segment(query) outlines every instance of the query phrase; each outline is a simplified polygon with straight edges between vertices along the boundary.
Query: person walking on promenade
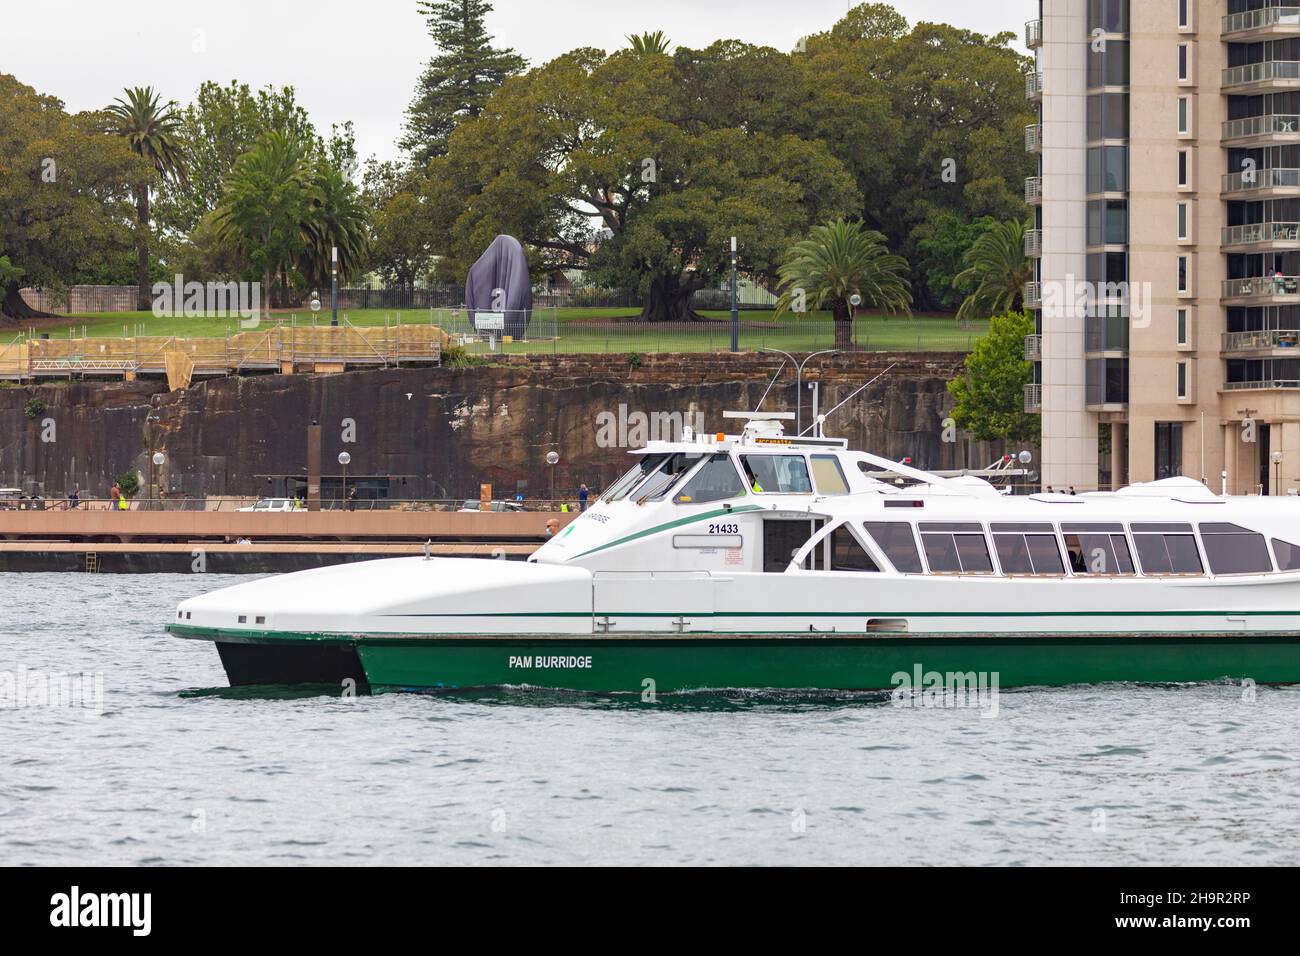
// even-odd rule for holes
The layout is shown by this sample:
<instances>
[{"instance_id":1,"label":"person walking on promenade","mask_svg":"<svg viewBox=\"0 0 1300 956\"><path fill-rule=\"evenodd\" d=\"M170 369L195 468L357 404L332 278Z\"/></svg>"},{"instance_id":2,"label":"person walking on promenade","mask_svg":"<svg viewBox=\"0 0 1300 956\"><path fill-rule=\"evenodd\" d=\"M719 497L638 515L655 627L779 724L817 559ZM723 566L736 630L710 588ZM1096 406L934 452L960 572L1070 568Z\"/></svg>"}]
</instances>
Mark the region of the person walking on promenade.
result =
<instances>
[{"instance_id":1,"label":"person walking on promenade","mask_svg":"<svg viewBox=\"0 0 1300 956\"><path fill-rule=\"evenodd\" d=\"M588 486L584 483L580 484L578 496L579 500L579 511L584 513L587 508L589 496L589 491Z\"/></svg>"},{"instance_id":2,"label":"person walking on promenade","mask_svg":"<svg viewBox=\"0 0 1300 956\"><path fill-rule=\"evenodd\" d=\"M74 486L73 490L69 496L69 504L68 505L69 509L77 509L79 505L79 487Z\"/></svg>"},{"instance_id":3,"label":"person walking on promenade","mask_svg":"<svg viewBox=\"0 0 1300 956\"><path fill-rule=\"evenodd\" d=\"M112 486L109 493L110 510L116 510L120 508L120 500L122 497L122 491L119 483L115 481Z\"/></svg>"}]
</instances>

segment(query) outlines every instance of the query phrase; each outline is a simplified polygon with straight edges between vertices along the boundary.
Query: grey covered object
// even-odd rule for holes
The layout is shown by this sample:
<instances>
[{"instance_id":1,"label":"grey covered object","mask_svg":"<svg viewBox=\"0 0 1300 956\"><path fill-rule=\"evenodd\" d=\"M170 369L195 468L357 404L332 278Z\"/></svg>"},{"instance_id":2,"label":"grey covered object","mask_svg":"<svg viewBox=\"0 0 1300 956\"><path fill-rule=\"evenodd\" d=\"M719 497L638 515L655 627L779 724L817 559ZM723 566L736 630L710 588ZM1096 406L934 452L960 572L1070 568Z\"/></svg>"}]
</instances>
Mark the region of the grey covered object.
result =
<instances>
[{"instance_id":1,"label":"grey covered object","mask_svg":"<svg viewBox=\"0 0 1300 956\"><path fill-rule=\"evenodd\" d=\"M472 326L478 311L505 312L505 334L521 339L531 319L532 301L531 284L525 252L520 242L512 236L498 235L468 272L464 299Z\"/></svg>"}]
</instances>

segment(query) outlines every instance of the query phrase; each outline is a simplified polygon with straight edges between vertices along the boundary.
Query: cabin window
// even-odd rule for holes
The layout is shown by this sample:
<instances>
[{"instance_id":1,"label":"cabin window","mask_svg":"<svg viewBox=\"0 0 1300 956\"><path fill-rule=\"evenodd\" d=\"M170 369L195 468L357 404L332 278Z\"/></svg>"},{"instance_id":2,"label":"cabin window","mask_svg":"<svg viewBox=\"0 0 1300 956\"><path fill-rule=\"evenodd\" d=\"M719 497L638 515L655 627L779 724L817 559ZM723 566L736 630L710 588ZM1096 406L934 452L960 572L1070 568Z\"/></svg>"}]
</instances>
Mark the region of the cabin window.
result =
<instances>
[{"instance_id":1,"label":"cabin window","mask_svg":"<svg viewBox=\"0 0 1300 956\"><path fill-rule=\"evenodd\" d=\"M681 504L714 502L737 497L745 494L744 486L728 454L713 454L674 497L674 502Z\"/></svg>"},{"instance_id":2,"label":"cabin window","mask_svg":"<svg viewBox=\"0 0 1300 956\"><path fill-rule=\"evenodd\" d=\"M924 573L912 526L904 522L865 522L863 528L899 573Z\"/></svg>"},{"instance_id":3,"label":"cabin window","mask_svg":"<svg viewBox=\"0 0 1300 956\"><path fill-rule=\"evenodd\" d=\"M1234 574L1271 572L1273 567L1263 535L1230 523L1202 523L1199 527L1210 571L1215 574Z\"/></svg>"},{"instance_id":4,"label":"cabin window","mask_svg":"<svg viewBox=\"0 0 1300 956\"><path fill-rule=\"evenodd\" d=\"M812 470L818 492L823 495L842 495L850 493L848 484L837 457L832 455L813 455L811 458Z\"/></svg>"},{"instance_id":5,"label":"cabin window","mask_svg":"<svg viewBox=\"0 0 1300 956\"><path fill-rule=\"evenodd\" d=\"M1204 573L1191 524L1171 523L1132 524L1136 549L1143 573L1150 575L1174 574L1197 575Z\"/></svg>"},{"instance_id":6,"label":"cabin window","mask_svg":"<svg viewBox=\"0 0 1300 956\"><path fill-rule=\"evenodd\" d=\"M1071 569L1074 574L1123 575L1132 575L1136 573L1130 549L1121 524L1062 524L1065 546Z\"/></svg>"},{"instance_id":7,"label":"cabin window","mask_svg":"<svg viewBox=\"0 0 1300 956\"><path fill-rule=\"evenodd\" d=\"M755 492L811 494L812 488L807 465L803 455L751 455L742 457L742 465L745 471L747 481Z\"/></svg>"},{"instance_id":8,"label":"cabin window","mask_svg":"<svg viewBox=\"0 0 1300 956\"><path fill-rule=\"evenodd\" d=\"M1300 546L1275 538L1271 540L1277 562L1277 566L1280 571L1293 571L1300 570Z\"/></svg>"},{"instance_id":9,"label":"cabin window","mask_svg":"<svg viewBox=\"0 0 1300 956\"><path fill-rule=\"evenodd\" d=\"M637 500L661 500L685 473L695 467L700 461L701 455L690 455L680 453L669 456L659 469L634 491Z\"/></svg>"},{"instance_id":10,"label":"cabin window","mask_svg":"<svg viewBox=\"0 0 1300 956\"><path fill-rule=\"evenodd\" d=\"M978 523L922 523L920 527L922 541L931 573L943 573L992 574L993 567L982 528Z\"/></svg>"},{"instance_id":11,"label":"cabin window","mask_svg":"<svg viewBox=\"0 0 1300 956\"><path fill-rule=\"evenodd\" d=\"M1065 573L1055 532L1051 525L1036 526L1001 526L995 524L993 538L1003 574L1034 575L1061 575ZM1008 527L1015 530L1001 530Z\"/></svg>"},{"instance_id":12,"label":"cabin window","mask_svg":"<svg viewBox=\"0 0 1300 956\"><path fill-rule=\"evenodd\" d=\"M879 572L879 568L853 534L846 524L833 529L830 535L831 553L831 571L841 571Z\"/></svg>"},{"instance_id":13,"label":"cabin window","mask_svg":"<svg viewBox=\"0 0 1300 956\"><path fill-rule=\"evenodd\" d=\"M610 501L622 500L648 475L654 472L661 466L668 456L664 455L649 455L643 457L626 473L607 489L601 500Z\"/></svg>"}]
</instances>

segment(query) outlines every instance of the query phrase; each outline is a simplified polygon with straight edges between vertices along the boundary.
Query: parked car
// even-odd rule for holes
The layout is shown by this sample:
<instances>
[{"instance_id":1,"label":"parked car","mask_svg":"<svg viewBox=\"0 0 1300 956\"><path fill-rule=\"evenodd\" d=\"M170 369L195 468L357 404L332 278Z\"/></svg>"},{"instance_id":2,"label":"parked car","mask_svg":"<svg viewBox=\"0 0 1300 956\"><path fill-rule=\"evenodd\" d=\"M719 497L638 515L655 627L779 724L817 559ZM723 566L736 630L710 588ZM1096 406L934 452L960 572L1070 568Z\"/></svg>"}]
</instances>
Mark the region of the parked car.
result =
<instances>
[{"instance_id":1,"label":"parked car","mask_svg":"<svg viewBox=\"0 0 1300 956\"><path fill-rule=\"evenodd\" d=\"M259 500L252 506L238 509L239 512L300 512L305 511L296 499L284 498L268 498Z\"/></svg>"},{"instance_id":2,"label":"parked car","mask_svg":"<svg viewBox=\"0 0 1300 956\"><path fill-rule=\"evenodd\" d=\"M521 503L514 501L491 501L489 510L493 512L522 512L524 509ZM458 511L463 512L477 512L482 510L480 500L466 500L463 505Z\"/></svg>"}]
</instances>

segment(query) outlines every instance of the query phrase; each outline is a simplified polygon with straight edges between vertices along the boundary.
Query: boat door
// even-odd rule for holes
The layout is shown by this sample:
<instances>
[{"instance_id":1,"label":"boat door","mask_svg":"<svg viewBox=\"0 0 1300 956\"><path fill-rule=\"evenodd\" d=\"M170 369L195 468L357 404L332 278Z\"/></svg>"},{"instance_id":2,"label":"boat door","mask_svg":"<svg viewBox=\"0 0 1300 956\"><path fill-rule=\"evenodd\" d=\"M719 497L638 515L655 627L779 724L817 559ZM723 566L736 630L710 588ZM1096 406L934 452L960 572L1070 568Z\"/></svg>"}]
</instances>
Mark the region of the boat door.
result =
<instances>
[{"instance_id":1,"label":"boat door","mask_svg":"<svg viewBox=\"0 0 1300 956\"><path fill-rule=\"evenodd\" d=\"M825 518L808 516L798 517L793 516L771 517L764 516L762 540L762 571L769 573L783 573L794 556L813 535L825 525Z\"/></svg>"},{"instance_id":2,"label":"boat door","mask_svg":"<svg viewBox=\"0 0 1300 956\"><path fill-rule=\"evenodd\" d=\"M595 572L593 578L594 633L657 631L674 632L711 631L714 608L714 581L707 572Z\"/></svg>"}]
</instances>

